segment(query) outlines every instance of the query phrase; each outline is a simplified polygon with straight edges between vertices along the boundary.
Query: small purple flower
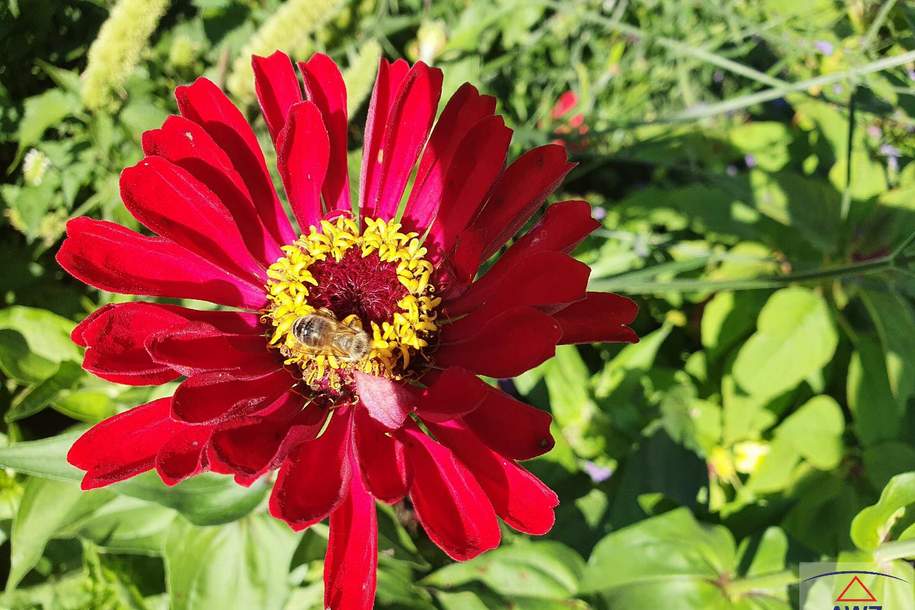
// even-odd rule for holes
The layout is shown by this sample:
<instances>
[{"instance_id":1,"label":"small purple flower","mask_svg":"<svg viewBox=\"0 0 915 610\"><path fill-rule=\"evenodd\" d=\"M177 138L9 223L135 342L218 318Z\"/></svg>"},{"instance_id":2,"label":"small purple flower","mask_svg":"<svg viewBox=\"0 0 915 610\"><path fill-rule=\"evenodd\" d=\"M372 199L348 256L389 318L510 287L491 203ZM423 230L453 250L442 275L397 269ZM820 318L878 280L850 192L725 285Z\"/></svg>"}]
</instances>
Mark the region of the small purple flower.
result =
<instances>
[{"instance_id":1,"label":"small purple flower","mask_svg":"<svg viewBox=\"0 0 915 610\"><path fill-rule=\"evenodd\" d=\"M887 158L887 168L890 173L894 173L898 171L899 166L898 159L901 154L898 148L889 144L882 144L879 149L879 153Z\"/></svg>"},{"instance_id":2,"label":"small purple flower","mask_svg":"<svg viewBox=\"0 0 915 610\"><path fill-rule=\"evenodd\" d=\"M607 212L604 208L595 206L596 207L592 207L592 218L596 220L601 220L606 217Z\"/></svg>"},{"instance_id":3,"label":"small purple flower","mask_svg":"<svg viewBox=\"0 0 915 610\"><path fill-rule=\"evenodd\" d=\"M724 74L722 70L716 70L713 75L713 81L716 83L720 83L724 81Z\"/></svg>"},{"instance_id":4,"label":"small purple flower","mask_svg":"<svg viewBox=\"0 0 915 610\"><path fill-rule=\"evenodd\" d=\"M907 72L909 79L915 81L915 69L908 69Z\"/></svg>"},{"instance_id":5,"label":"small purple flower","mask_svg":"<svg viewBox=\"0 0 915 610\"><path fill-rule=\"evenodd\" d=\"M879 126L872 124L868 126L866 131L869 136L874 139L879 139L882 135L882 131Z\"/></svg>"},{"instance_id":6,"label":"small purple flower","mask_svg":"<svg viewBox=\"0 0 915 610\"><path fill-rule=\"evenodd\" d=\"M584 471L591 478L594 483L600 483L610 478L613 473L613 469L600 466L591 461L585 460L582 466Z\"/></svg>"},{"instance_id":7,"label":"small purple flower","mask_svg":"<svg viewBox=\"0 0 915 610\"><path fill-rule=\"evenodd\" d=\"M825 56L831 56L834 51L834 46L829 42L824 40L820 40L815 42L815 47L819 52Z\"/></svg>"},{"instance_id":8,"label":"small purple flower","mask_svg":"<svg viewBox=\"0 0 915 610\"><path fill-rule=\"evenodd\" d=\"M887 157L898 157L902 155L898 148L889 144L882 144L879 149L880 154Z\"/></svg>"},{"instance_id":9,"label":"small purple flower","mask_svg":"<svg viewBox=\"0 0 915 610\"><path fill-rule=\"evenodd\" d=\"M748 168L752 168L756 167L757 163L754 155L750 154L745 154L744 161L747 167Z\"/></svg>"}]
</instances>

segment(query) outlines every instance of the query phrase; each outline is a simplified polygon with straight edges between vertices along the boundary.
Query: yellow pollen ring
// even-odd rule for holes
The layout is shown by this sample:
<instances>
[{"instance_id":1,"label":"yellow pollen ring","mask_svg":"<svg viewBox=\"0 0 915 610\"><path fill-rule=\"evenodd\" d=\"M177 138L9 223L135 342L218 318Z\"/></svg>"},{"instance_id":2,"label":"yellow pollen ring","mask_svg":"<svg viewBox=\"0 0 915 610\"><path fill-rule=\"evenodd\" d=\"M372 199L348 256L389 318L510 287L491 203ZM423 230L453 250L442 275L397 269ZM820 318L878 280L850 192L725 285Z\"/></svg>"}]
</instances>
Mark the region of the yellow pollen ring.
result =
<instances>
[{"instance_id":1,"label":"yellow pollen ring","mask_svg":"<svg viewBox=\"0 0 915 610\"><path fill-rule=\"evenodd\" d=\"M354 219L341 216L332 222L322 219L320 230L314 226L292 244L281 247L284 255L268 268L266 291L269 304L261 319L274 327L269 343L283 354L287 365L297 365L302 371L305 382L316 389L320 386L338 389L353 370L396 379L401 379L438 329L436 318L441 299L434 296L434 288L430 280L434 267L424 257L427 252L414 232L402 233L399 223L369 218L364 218L365 228L361 233ZM309 286L317 286L317 281L309 270L314 263L332 259L339 262L351 248L357 248L363 258L376 252L380 260L394 264L398 282L407 289L407 294L396 303L398 308L390 319L379 324L372 322L367 331L371 341L369 354L360 362L350 362L329 354L317 353L303 346L292 333L292 325L299 317L314 313L316 309L309 301Z\"/></svg>"}]
</instances>

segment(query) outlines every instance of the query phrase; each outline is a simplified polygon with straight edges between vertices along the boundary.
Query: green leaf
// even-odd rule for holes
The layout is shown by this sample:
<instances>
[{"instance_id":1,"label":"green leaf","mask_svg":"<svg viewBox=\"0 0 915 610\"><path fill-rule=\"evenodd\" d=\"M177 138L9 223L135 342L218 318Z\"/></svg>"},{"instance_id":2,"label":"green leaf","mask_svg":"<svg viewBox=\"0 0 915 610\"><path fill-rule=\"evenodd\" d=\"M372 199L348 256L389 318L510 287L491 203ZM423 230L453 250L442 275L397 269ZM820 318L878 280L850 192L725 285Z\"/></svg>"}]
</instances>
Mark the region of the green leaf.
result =
<instances>
[{"instance_id":1,"label":"green leaf","mask_svg":"<svg viewBox=\"0 0 915 610\"><path fill-rule=\"evenodd\" d=\"M776 432L777 437L786 439L798 453L817 468L823 470L831 470L839 464L843 451L842 436L844 429L844 419L841 409L834 399L828 396L822 395L811 399L781 423Z\"/></svg>"},{"instance_id":2,"label":"green leaf","mask_svg":"<svg viewBox=\"0 0 915 610\"><path fill-rule=\"evenodd\" d=\"M847 378L847 392L848 404L853 416L856 433L861 442L866 446L882 441L898 438L905 411L905 403L896 399L891 391L886 365L886 359L879 341L872 336L861 336L856 344L857 348L850 360Z\"/></svg>"},{"instance_id":3,"label":"green leaf","mask_svg":"<svg viewBox=\"0 0 915 610\"><path fill-rule=\"evenodd\" d=\"M248 488L241 487L229 476L206 473L170 487L161 482L155 472L148 472L108 487L113 492L154 502L163 506L177 510L193 523L201 525L219 524L229 522L249 513L261 502L269 487L268 481L262 479ZM83 431L75 431L42 440L23 442L0 448L0 465L31 475L63 481L80 481L84 473L66 462L66 455L73 442L81 435Z\"/></svg>"},{"instance_id":4,"label":"green leaf","mask_svg":"<svg viewBox=\"0 0 915 610\"><path fill-rule=\"evenodd\" d=\"M60 393L73 387L84 375L82 368L76 363L67 361L61 363L59 368L55 374L44 380L27 388L12 401L10 408L4 416L4 420L8 423L23 419L41 411L51 403Z\"/></svg>"},{"instance_id":5,"label":"green leaf","mask_svg":"<svg viewBox=\"0 0 915 610\"><path fill-rule=\"evenodd\" d=\"M581 593L598 593L612 608L727 608L728 604L723 590L714 583L724 574L733 574L736 567L736 549L730 533L723 526L708 526L698 523L687 509L677 509L611 533L599 542L592 553L582 579Z\"/></svg>"},{"instance_id":6,"label":"green leaf","mask_svg":"<svg viewBox=\"0 0 915 610\"><path fill-rule=\"evenodd\" d=\"M451 589L473 581L482 582L495 592L506 596L551 599L565 599L575 595L584 567L584 562L575 551L558 542L544 541L529 541L501 547L467 562L451 564L433 573L421 581L424 585L444 589Z\"/></svg>"},{"instance_id":7,"label":"green leaf","mask_svg":"<svg viewBox=\"0 0 915 610\"><path fill-rule=\"evenodd\" d=\"M890 388L897 401L904 402L915 393L915 343L911 339L915 329L915 312L910 304L897 293L888 291L862 291L862 297L873 319L885 351L886 367Z\"/></svg>"},{"instance_id":8,"label":"green leaf","mask_svg":"<svg viewBox=\"0 0 915 610\"><path fill-rule=\"evenodd\" d=\"M78 98L59 89L49 89L43 93L29 98L24 103L25 111L22 119L19 124L17 138L20 151L39 141L46 129L59 123L66 117L78 111L80 107Z\"/></svg>"},{"instance_id":9,"label":"green leaf","mask_svg":"<svg viewBox=\"0 0 915 610\"><path fill-rule=\"evenodd\" d=\"M290 562L300 535L292 532L287 525L265 514L252 514L238 521L220 526L197 527L179 519L174 524L167 539L164 551L170 610L196 610L204 608L248 608L262 610L281 609L288 593L287 576Z\"/></svg>"},{"instance_id":10,"label":"green leaf","mask_svg":"<svg viewBox=\"0 0 915 610\"><path fill-rule=\"evenodd\" d=\"M746 291L742 292L720 292L708 302L703 310L701 325L701 335L702 343L711 360L721 357L742 339L751 333L757 316L765 301L766 293L758 291Z\"/></svg>"},{"instance_id":11,"label":"green leaf","mask_svg":"<svg viewBox=\"0 0 915 610\"><path fill-rule=\"evenodd\" d=\"M915 472L909 472L894 476L883 490L877 503L860 511L853 520L851 526L851 538L857 548L867 551L875 551L879 545L887 539L894 523L902 513L904 508L915 502Z\"/></svg>"},{"instance_id":12,"label":"green leaf","mask_svg":"<svg viewBox=\"0 0 915 610\"><path fill-rule=\"evenodd\" d=\"M11 559L11 566L6 585L7 591L14 589L22 579L38 562L48 541L63 527L90 513L113 497L112 493L102 490L84 493L76 483L35 478L30 478L27 482L16 517L13 522L11 541L12 548Z\"/></svg>"},{"instance_id":13,"label":"green leaf","mask_svg":"<svg viewBox=\"0 0 915 610\"><path fill-rule=\"evenodd\" d=\"M821 296L811 290L800 287L790 287L778 291L769 298L759 317L756 332L741 348L734 364L734 375L739 384L751 394L770 397L780 394L792 388L818 371L830 361L836 349L838 339L827 304Z\"/></svg>"},{"instance_id":14,"label":"green leaf","mask_svg":"<svg viewBox=\"0 0 915 610\"><path fill-rule=\"evenodd\" d=\"M12 330L0 329L0 370L9 378L24 383L37 383L53 375L58 369L58 363L42 357L32 352L22 334Z\"/></svg>"},{"instance_id":15,"label":"green leaf","mask_svg":"<svg viewBox=\"0 0 915 610\"><path fill-rule=\"evenodd\" d=\"M70 340L70 333L75 325L72 321L46 310L22 306L13 306L0 311L0 329L8 329L16 331L23 336L31 351L39 356L56 363L67 360L81 362L81 350Z\"/></svg>"},{"instance_id":16,"label":"green leaf","mask_svg":"<svg viewBox=\"0 0 915 610\"><path fill-rule=\"evenodd\" d=\"M85 538L109 550L118 552L156 554L161 553L167 534L177 515L173 510L148 502L125 496L118 496L81 520L73 522L61 532L62 536Z\"/></svg>"},{"instance_id":17,"label":"green leaf","mask_svg":"<svg viewBox=\"0 0 915 610\"><path fill-rule=\"evenodd\" d=\"M544 377L549 396L552 413L561 429L563 435L578 456L592 458L604 452L606 448L606 440L603 434L608 425L605 415L592 399L589 390L590 374L575 345L557 346L555 359L548 363Z\"/></svg>"}]
</instances>

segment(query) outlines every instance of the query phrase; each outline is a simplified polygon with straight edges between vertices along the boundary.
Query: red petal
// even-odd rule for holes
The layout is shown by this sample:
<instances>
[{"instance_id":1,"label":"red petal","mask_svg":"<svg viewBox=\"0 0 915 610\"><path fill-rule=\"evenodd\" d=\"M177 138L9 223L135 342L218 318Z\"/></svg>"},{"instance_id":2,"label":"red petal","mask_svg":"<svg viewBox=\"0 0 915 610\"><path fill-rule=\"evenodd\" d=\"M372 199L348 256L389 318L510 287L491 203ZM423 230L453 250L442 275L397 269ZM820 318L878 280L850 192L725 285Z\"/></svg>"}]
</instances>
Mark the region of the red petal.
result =
<instances>
[{"instance_id":1,"label":"red petal","mask_svg":"<svg viewBox=\"0 0 915 610\"><path fill-rule=\"evenodd\" d=\"M508 525L517 530L531 535L543 535L551 529L555 521L554 508L560 503L557 495L529 472L490 449L469 429L462 422L453 421L441 424L430 424L430 429L440 441L452 449L463 463L469 468L488 496L496 512Z\"/></svg>"},{"instance_id":2,"label":"red petal","mask_svg":"<svg viewBox=\"0 0 915 610\"><path fill-rule=\"evenodd\" d=\"M263 288L224 271L174 243L161 238L146 237L113 223L80 217L67 222L67 237L56 257L57 262L74 277L100 289L118 293L204 300L225 305L260 310L267 304Z\"/></svg>"},{"instance_id":3,"label":"red petal","mask_svg":"<svg viewBox=\"0 0 915 610\"><path fill-rule=\"evenodd\" d=\"M257 283L266 281L266 275L262 266L256 261L248 250L229 211L208 188L187 172L163 158L152 156L122 171L120 182L122 200L133 216L151 230L234 274Z\"/></svg>"},{"instance_id":4,"label":"red petal","mask_svg":"<svg viewBox=\"0 0 915 610\"><path fill-rule=\"evenodd\" d=\"M404 384L389 379L366 374L356 371L354 377L358 395L367 412L373 419L389 429L397 429L402 426L409 412L413 410L417 401L417 394Z\"/></svg>"},{"instance_id":5,"label":"red petal","mask_svg":"<svg viewBox=\"0 0 915 610\"><path fill-rule=\"evenodd\" d=\"M247 186L261 219L276 241L281 244L291 243L296 237L274 189L266 163L254 132L242 114L215 84L204 78L198 78L193 84L176 88L175 94L181 114L203 127L226 153Z\"/></svg>"},{"instance_id":6,"label":"red petal","mask_svg":"<svg viewBox=\"0 0 915 610\"><path fill-rule=\"evenodd\" d=\"M516 400L500 390L490 387L486 398L481 406L464 417L464 421L486 445L510 459L519 460L531 459L547 452L554 446L554 440L550 432L551 416L546 412Z\"/></svg>"},{"instance_id":7,"label":"red petal","mask_svg":"<svg viewBox=\"0 0 915 610\"><path fill-rule=\"evenodd\" d=\"M269 503L270 512L273 516L286 522L298 532L324 519L342 503L347 492L351 476L350 451L351 413L338 408L324 434L315 440L300 444L282 464Z\"/></svg>"},{"instance_id":8,"label":"red petal","mask_svg":"<svg viewBox=\"0 0 915 610\"><path fill-rule=\"evenodd\" d=\"M269 412L266 416L251 416L230 422L216 431L211 442L211 449L218 461L227 466L229 471L236 475L236 480L243 484L252 482L269 470L278 467L292 449L302 441L313 439L320 430L326 418L326 410L313 406L306 406L304 397L291 391L284 394L265 410Z\"/></svg>"},{"instance_id":9,"label":"red petal","mask_svg":"<svg viewBox=\"0 0 915 610\"><path fill-rule=\"evenodd\" d=\"M208 426L188 426L183 427L167 441L158 451L155 462L156 469L162 481L167 485L172 486L203 471L206 467L205 450L214 428Z\"/></svg>"},{"instance_id":10,"label":"red petal","mask_svg":"<svg viewBox=\"0 0 915 610\"><path fill-rule=\"evenodd\" d=\"M457 460L452 452L414 427L407 430L407 451L414 474L410 495L417 517L431 540L453 559L460 561L467 560L498 546L501 534L493 507L480 485L463 464Z\"/></svg>"},{"instance_id":11,"label":"red petal","mask_svg":"<svg viewBox=\"0 0 915 610\"><path fill-rule=\"evenodd\" d=\"M493 287L483 305L465 317L445 327L441 340L446 343L467 335L503 311L515 306L525 305L539 306L572 303L584 299L590 273L589 266L561 252L542 251L534 253L520 261L500 285ZM474 291L475 284L467 292Z\"/></svg>"},{"instance_id":12,"label":"red petal","mask_svg":"<svg viewBox=\"0 0 915 610\"><path fill-rule=\"evenodd\" d=\"M307 232L310 226L318 227L322 216L321 191L328 168L330 148L329 137L320 111L316 105L311 102L301 102L292 107L286 125L277 138L278 161L278 169L286 190L287 196L302 232Z\"/></svg>"},{"instance_id":13,"label":"red petal","mask_svg":"<svg viewBox=\"0 0 915 610\"><path fill-rule=\"evenodd\" d=\"M417 413L423 420L437 422L445 421L465 415L476 409L487 395L487 384L465 369L458 367L450 367L437 376L425 390L417 407Z\"/></svg>"},{"instance_id":14,"label":"red petal","mask_svg":"<svg viewBox=\"0 0 915 610\"><path fill-rule=\"evenodd\" d=\"M575 164L568 163L565 148L554 143L529 150L508 167L495 186L493 193L472 225L472 229L479 232L484 245L483 260L487 259L524 225L533 213L558 186Z\"/></svg>"},{"instance_id":15,"label":"red petal","mask_svg":"<svg viewBox=\"0 0 915 610\"><path fill-rule=\"evenodd\" d=\"M266 122L272 138L276 145L278 136L285 124L291 107L302 100L302 93L291 59L280 50L267 57L252 56L252 65L255 81L255 90Z\"/></svg>"},{"instance_id":16,"label":"red petal","mask_svg":"<svg viewBox=\"0 0 915 610\"><path fill-rule=\"evenodd\" d=\"M362 483L357 464L353 462L351 466L353 470L345 500L330 516L330 532L325 560L324 579L325 586L324 607L335 610L371 610L375 596L378 553L377 542L377 525L374 499L368 494Z\"/></svg>"},{"instance_id":17,"label":"red petal","mask_svg":"<svg viewBox=\"0 0 915 610\"><path fill-rule=\"evenodd\" d=\"M252 333L238 334L228 334L211 325L201 322L195 322L159 332L150 336L145 343L146 349L155 362L166 365L185 376L189 376L205 371L240 369L249 375L255 372L268 372L282 367L282 361L277 351L269 349L264 335Z\"/></svg>"},{"instance_id":18,"label":"red petal","mask_svg":"<svg viewBox=\"0 0 915 610\"><path fill-rule=\"evenodd\" d=\"M403 223L406 230L422 233L429 227L439 208L439 201L426 197L419 197L418 191L429 187L423 186L431 173L438 176L437 180L441 182L445 174L444 169L450 166L458 147L469 130L487 116L492 115L495 109L496 99L490 96L481 96L473 85L465 82L447 103L434 128L420 161L409 203L406 208Z\"/></svg>"},{"instance_id":19,"label":"red petal","mask_svg":"<svg viewBox=\"0 0 915 610\"><path fill-rule=\"evenodd\" d=\"M172 398L163 398L134 408L107 419L94 426L79 438L68 451L67 459L70 464L86 471L82 484L83 490L105 486L129 478L153 468L158 451L182 427L168 417Z\"/></svg>"},{"instance_id":20,"label":"red petal","mask_svg":"<svg viewBox=\"0 0 915 610\"><path fill-rule=\"evenodd\" d=\"M326 55L317 53L307 62L300 62L298 66L303 76L308 99L316 104L321 111L330 139L330 164L322 191L329 210L351 211L349 193L347 145L347 106L346 91L342 75L336 64Z\"/></svg>"},{"instance_id":21,"label":"red petal","mask_svg":"<svg viewBox=\"0 0 915 610\"><path fill-rule=\"evenodd\" d=\"M599 293L589 292L584 300L571 305L552 315L562 330L561 344L591 343L598 342L621 342L634 343L638 342L638 336L627 325L634 321L638 312L638 307L635 302L625 297L610 293Z\"/></svg>"},{"instance_id":22,"label":"red petal","mask_svg":"<svg viewBox=\"0 0 915 610\"><path fill-rule=\"evenodd\" d=\"M364 481L372 495L380 500L392 504L399 502L408 492L412 478L405 458L403 442L389 434L387 430L370 417L367 410L356 408L354 425L355 445Z\"/></svg>"},{"instance_id":23,"label":"red petal","mask_svg":"<svg viewBox=\"0 0 915 610\"><path fill-rule=\"evenodd\" d=\"M483 119L467 133L448 166L441 165L433 170L417 195L417 202L432 201L429 205L437 206L435 218L427 241L433 256L450 251L457 239L480 209L483 202L503 168L513 131L505 126L501 117L492 116Z\"/></svg>"},{"instance_id":24,"label":"red petal","mask_svg":"<svg viewBox=\"0 0 915 610\"><path fill-rule=\"evenodd\" d=\"M221 372L202 373L190 377L177 388L172 406L172 418L192 424L214 424L236 417L253 413L269 404L286 391L295 383L288 371L281 369L270 373L247 377L242 377L235 373Z\"/></svg>"},{"instance_id":25,"label":"red petal","mask_svg":"<svg viewBox=\"0 0 915 610\"><path fill-rule=\"evenodd\" d=\"M471 312L481 305L491 293L501 285L519 262L537 252L547 251L570 252L588 234L601 225L591 217L591 206L586 201L565 201L548 206L543 217L534 228L515 242L469 290L456 299L448 301L447 306L450 315L460 315ZM474 274L477 267L473 267Z\"/></svg>"},{"instance_id":26,"label":"red petal","mask_svg":"<svg viewBox=\"0 0 915 610\"><path fill-rule=\"evenodd\" d=\"M170 116L160 129L144 132L142 139L144 153L148 156L160 156L183 168L214 193L231 214L249 250L263 264L268 265L283 255L278 244L262 223L246 186L227 155L201 126L181 116Z\"/></svg>"},{"instance_id":27,"label":"red petal","mask_svg":"<svg viewBox=\"0 0 915 610\"><path fill-rule=\"evenodd\" d=\"M258 323L256 315L225 311L199 311L171 305L139 302L105 305L77 325L72 334L74 341L86 348L83 366L86 370L106 380L133 385L157 385L175 379L180 374L167 365L154 361L145 347L150 336L191 323L204 323L224 333L254 333Z\"/></svg>"},{"instance_id":28,"label":"red petal","mask_svg":"<svg viewBox=\"0 0 915 610\"><path fill-rule=\"evenodd\" d=\"M360 208L365 215L370 215L368 201L376 202L381 183L382 168L379 162L379 154L384 142L389 112L399 92L403 81L410 69L408 63L401 59L391 63L382 58L379 64L379 68L368 110L364 133L363 155L359 187Z\"/></svg>"},{"instance_id":29,"label":"red petal","mask_svg":"<svg viewBox=\"0 0 915 610\"><path fill-rule=\"evenodd\" d=\"M435 355L436 364L440 366L460 366L482 375L501 378L513 377L540 364L555 354L555 346L561 335L559 325L549 316L531 307L521 306L507 310L491 319L476 333L461 341L441 345Z\"/></svg>"}]
</instances>

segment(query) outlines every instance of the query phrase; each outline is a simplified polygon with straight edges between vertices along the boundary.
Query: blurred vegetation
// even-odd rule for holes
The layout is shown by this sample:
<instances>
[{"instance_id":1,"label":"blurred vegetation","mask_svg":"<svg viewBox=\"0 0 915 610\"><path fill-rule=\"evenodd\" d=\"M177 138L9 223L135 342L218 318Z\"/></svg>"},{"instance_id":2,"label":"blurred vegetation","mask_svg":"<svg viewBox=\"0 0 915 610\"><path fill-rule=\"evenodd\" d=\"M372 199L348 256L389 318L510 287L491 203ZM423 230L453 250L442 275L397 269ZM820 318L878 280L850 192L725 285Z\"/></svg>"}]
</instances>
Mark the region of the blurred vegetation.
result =
<instances>
[{"instance_id":1,"label":"blurred vegetation","mask_svg":"<svg viewBox=\"0 0 915 610\"><path fill-rule=\"evenodd\" d=\"M560 139L579 163L559 196L588 198L604 225L578 252L593 267L592 288L634 295L640 301L639 345L559 348L556 359L507 384L524 399L554 413L557 448L528 465L562 496L553 533L536 541L507 531L504 547L466 564L452 564L426 540L404 507L382 510L379 609L781 609L794 605L796 562L831 558L881 562L882 569L912 581L915 485L915 274L911 267L915 229L915 6L892 0L565 0L286 0L7 0L0 5L0 253L4 271L0 276L0 391L7 446L0 448L0 560L9 576L3 609L320 608L324 526L297 535L263 513L265 484L242 490L217 477L203 477L168 491L151 475L85 494L64 457L76 427L172 391L110 385L80 371L81 352L67 338L74 323L98 305L125 297L97 293L66 276L52 260L68 218L86 213L137 228L117 197L117 174L140 158L140 136L175 111L172 89L203 74L228 88L265 136L267 130L255 111L247 55L281 48L302 58L319 49L342 64L351 93L353 155L357 157L367 96L378 55L431 62L444 68L446 96L466 80L497 97L515 136L513 152Z\"/></svg>"}]
</instances>

